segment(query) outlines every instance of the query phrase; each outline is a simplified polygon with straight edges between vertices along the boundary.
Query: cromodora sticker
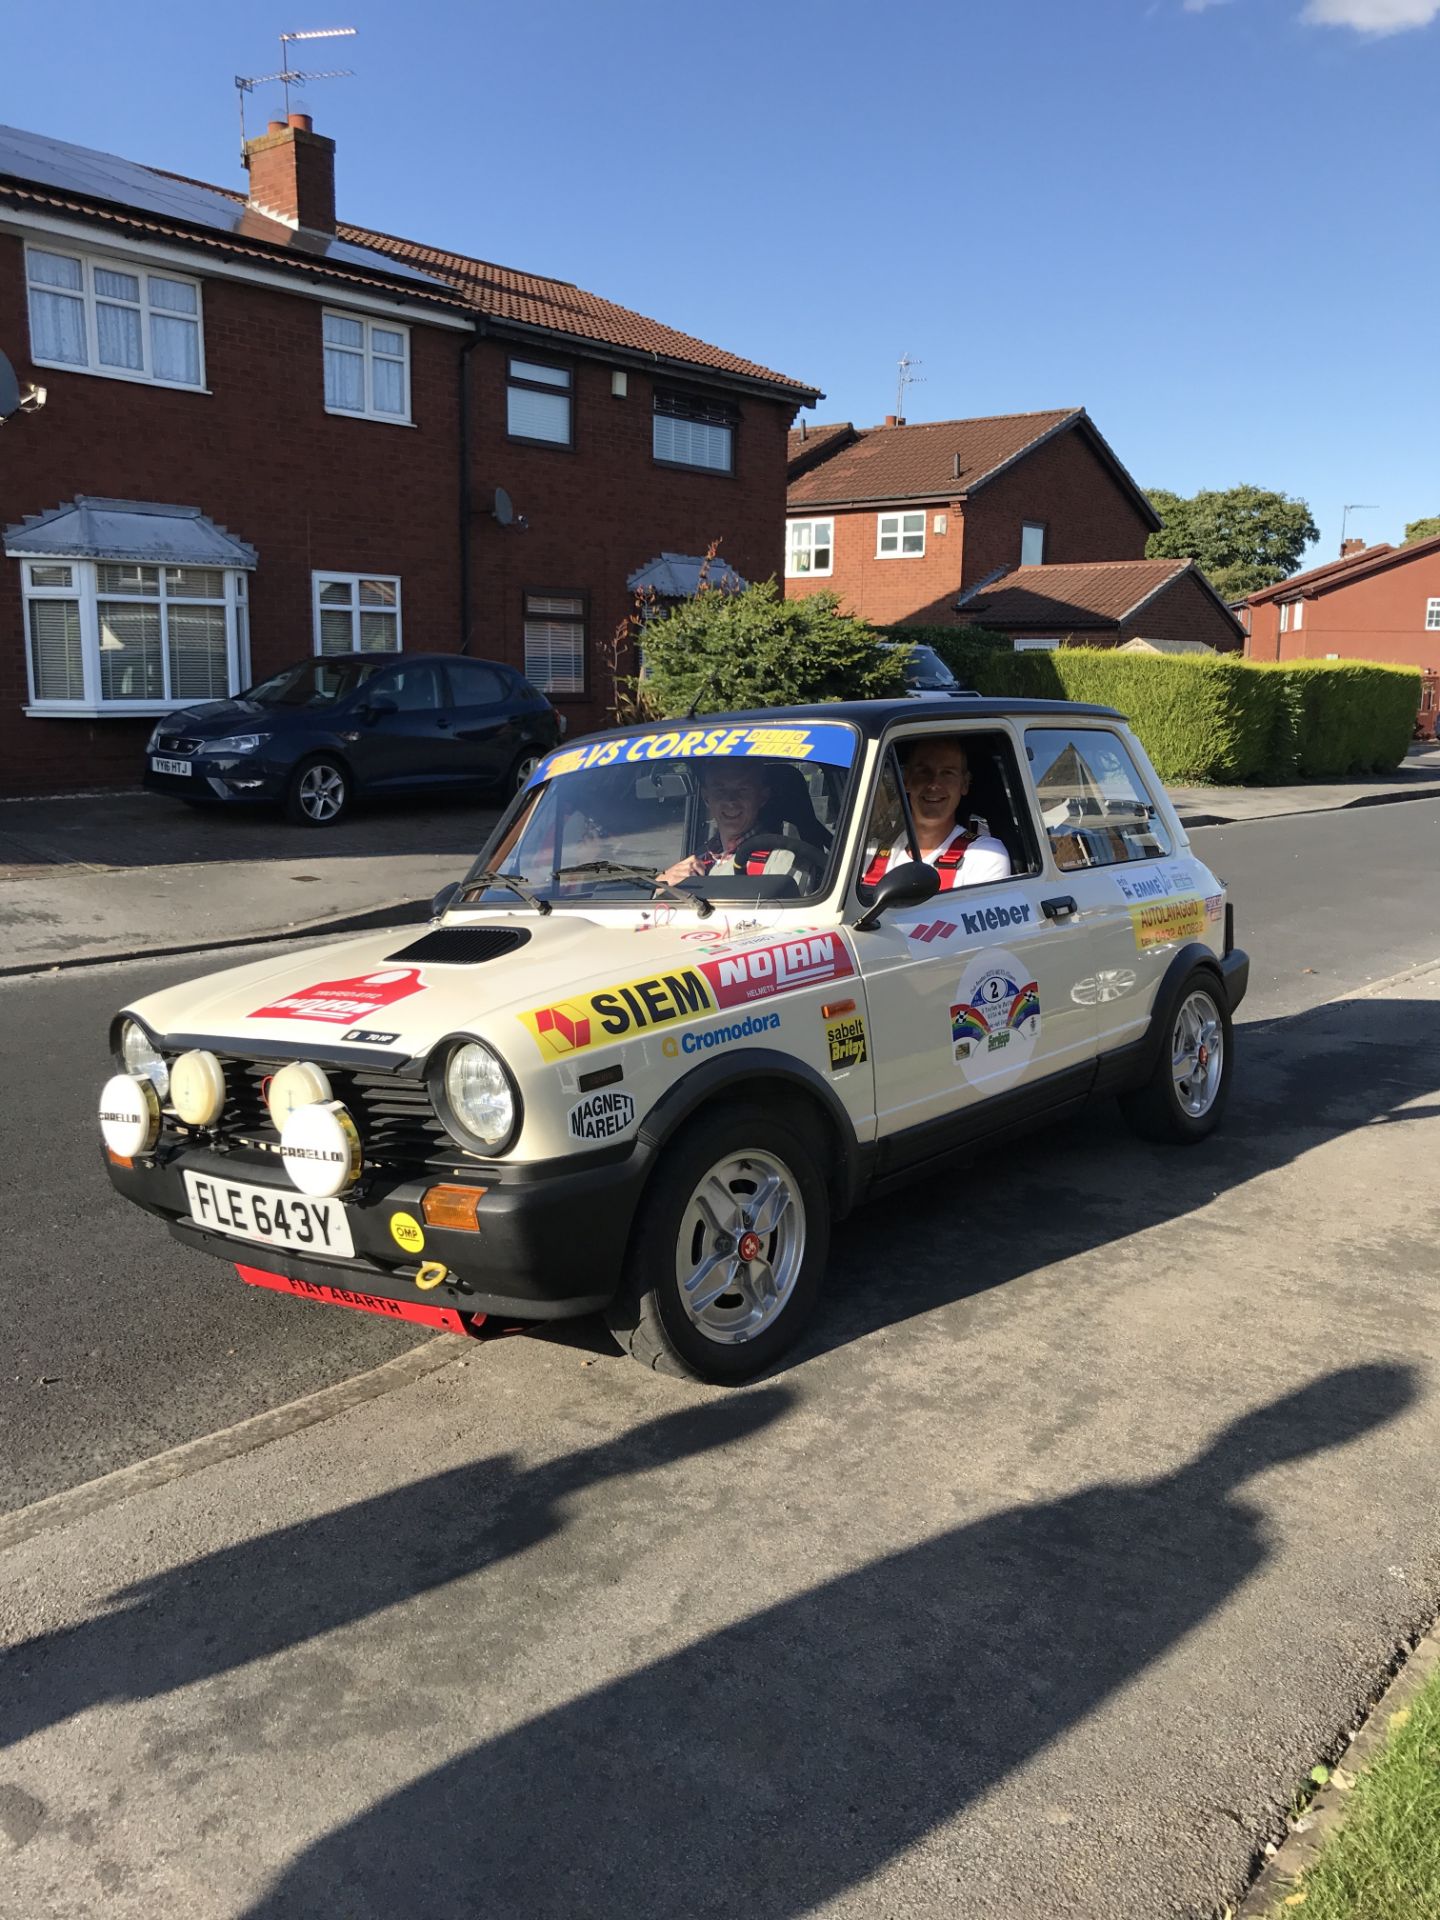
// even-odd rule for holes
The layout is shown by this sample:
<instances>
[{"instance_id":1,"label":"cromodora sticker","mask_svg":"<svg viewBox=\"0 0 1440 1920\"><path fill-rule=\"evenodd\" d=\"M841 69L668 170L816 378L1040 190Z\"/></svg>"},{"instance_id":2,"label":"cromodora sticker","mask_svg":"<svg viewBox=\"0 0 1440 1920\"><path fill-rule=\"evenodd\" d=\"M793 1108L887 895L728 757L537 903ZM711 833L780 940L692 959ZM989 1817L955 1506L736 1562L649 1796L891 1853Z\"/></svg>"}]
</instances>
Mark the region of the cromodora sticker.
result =
<instances>
[{"instance_id":1,"label":"cromodora sticker","mask_svg":"<svg viewBox=\"0 0 1440 1920\"><path fill-rule=\"evenodd\" d=\"M1019 960L1005 949L990 949L976 957L962 975L950 1011L952 1048L966 1079L997 1090L1019 1078L1031 1058L1043 1024L1038 987Z\"/></svg>"}]
</instances>

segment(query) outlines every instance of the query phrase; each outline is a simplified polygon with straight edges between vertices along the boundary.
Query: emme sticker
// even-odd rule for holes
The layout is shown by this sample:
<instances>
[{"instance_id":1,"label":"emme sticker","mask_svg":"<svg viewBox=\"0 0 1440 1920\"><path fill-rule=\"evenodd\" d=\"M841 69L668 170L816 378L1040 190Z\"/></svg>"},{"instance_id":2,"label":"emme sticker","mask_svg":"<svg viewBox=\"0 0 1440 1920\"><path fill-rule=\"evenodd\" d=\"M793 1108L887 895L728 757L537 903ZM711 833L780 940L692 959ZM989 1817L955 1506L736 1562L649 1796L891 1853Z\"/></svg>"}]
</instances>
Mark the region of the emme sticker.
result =
<instances>
[{"instance_id":1,"label":"emme sticker","mask_svg":"<svg viewBox=\"0 0 1440 1920\"><path fill-rule=\"evenodd\" d=\"M745 727L723 726L695 727L600 741L554 752L542 761L526 786L533 786L555 777L619 763L639 763L680 758L771 758L809 761L847 767L855 758L856 736L849 727L839 723L823 722L799 726L763 725Z\"/></svg>"},{"instance_id":2,"label":"emme sticker","mask_svg":"<svg viewBox=\"0 0 1440 1920\"><path fill-rule=\"evenodd\" d=\"M1016 956L998 948L977 957L962 976L950 1012L952 1050L967 1079L995 1088L1018 1079L1031 1058L1043 1024L1037 982L1028 978Z\"/></svg>"},{"instance_id":3,"label":"emme sticker","mask_svg":"<svg viewBox=\"0 0 1440 1920\"><path fill-rule=\"evenodd\" d=\"M609 1045L675 1022L683 1022L854 974L853 960L837 934L819 934L752 948L600 989L517 1015L535 1040L543 1058L554 1062L596 1046Z\"/></svg>"}]
</instances>

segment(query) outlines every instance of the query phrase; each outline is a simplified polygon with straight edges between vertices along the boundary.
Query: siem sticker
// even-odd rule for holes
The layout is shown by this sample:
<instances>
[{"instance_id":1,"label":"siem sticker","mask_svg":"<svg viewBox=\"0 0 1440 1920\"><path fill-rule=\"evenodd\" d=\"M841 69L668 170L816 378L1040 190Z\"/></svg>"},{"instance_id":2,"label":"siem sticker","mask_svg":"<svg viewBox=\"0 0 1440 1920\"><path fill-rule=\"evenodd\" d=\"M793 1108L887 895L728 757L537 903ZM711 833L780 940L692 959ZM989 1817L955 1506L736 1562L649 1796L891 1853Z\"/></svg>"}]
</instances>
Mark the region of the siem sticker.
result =
<instances>
[{"instance_id":1,"label":"siem sticker","mask_svg":"<svg viewBox=\"0 0 1440 1920\"><path fill-rule=\"evenodd\" d=\"M423 989L424 983L418 967L380 971L350 978L320 982L284 996L247 1016L256 1019L305 1019L349 1026L388 1006Z\"/></svg>"}]
</instances>

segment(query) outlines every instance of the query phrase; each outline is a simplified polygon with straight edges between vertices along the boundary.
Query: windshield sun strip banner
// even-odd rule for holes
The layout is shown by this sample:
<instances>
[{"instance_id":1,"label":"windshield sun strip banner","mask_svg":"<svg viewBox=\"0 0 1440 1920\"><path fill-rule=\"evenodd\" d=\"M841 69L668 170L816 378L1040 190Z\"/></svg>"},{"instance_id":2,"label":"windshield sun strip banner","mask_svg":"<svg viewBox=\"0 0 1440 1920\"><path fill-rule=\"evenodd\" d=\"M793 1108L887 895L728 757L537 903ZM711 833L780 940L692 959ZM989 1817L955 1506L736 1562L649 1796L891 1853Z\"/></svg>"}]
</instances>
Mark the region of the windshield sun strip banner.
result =
<instances>
[{"instance_id":1,"label":"windshield sun strip banner","mask_svg":"<svg viewBox=\"0 0 1440 1920\"><path fill-rule=\"evenodd\" d=\"M769 758L804 761L843 767L853 764L859 741L853 728L845 722L821 722L796 725L709 726L684 728L623 738L612 738L554 751L543 759L527 783L527 789L558 776L616 764L692 758Z\"/></svg>"},{"instance_id":2,"label":"windshield sun strip banner","mask_svg":"<svg viewBox=\"0 0 1440 1920\"><path fill-rule=\"evenodd\" d=\"M852 975L856 971L848 949L838 934L828 933L752 947L615 985L591 990L517 1016L530 1032L544 1060L553 1062L594 1047L614 1044L674 1022L689 1022L711 1014Z\"/></svg>"}]
</instances>

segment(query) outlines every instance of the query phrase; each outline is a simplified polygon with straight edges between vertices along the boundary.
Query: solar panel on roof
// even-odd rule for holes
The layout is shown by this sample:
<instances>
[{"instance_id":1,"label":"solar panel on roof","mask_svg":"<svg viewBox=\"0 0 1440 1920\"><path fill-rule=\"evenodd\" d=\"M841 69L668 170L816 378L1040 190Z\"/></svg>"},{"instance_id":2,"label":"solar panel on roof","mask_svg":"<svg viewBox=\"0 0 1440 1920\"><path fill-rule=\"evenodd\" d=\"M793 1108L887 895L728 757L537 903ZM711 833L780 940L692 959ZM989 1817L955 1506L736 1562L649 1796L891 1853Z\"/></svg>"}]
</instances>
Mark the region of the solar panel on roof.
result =
<instances>
[{"instance_id":1,"label":"solar panel on roof","mask_svg":"<svg viewBox=\"0 0 1440 1920\"><path fill-rule=\"evenodd\" d=\"M440 280L384 254L342 240L296 233L279 221L265 221L265 234L257 234L257 215L246 204L209 189L171 178L129 160L19 129L0 126L0 177L53 188L88 199L158 215L184 224L234 236L257 238L305 256L377 272L450 294L451 290Z\"/></svg>"}]
</instances>

